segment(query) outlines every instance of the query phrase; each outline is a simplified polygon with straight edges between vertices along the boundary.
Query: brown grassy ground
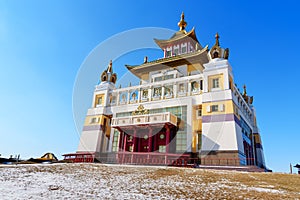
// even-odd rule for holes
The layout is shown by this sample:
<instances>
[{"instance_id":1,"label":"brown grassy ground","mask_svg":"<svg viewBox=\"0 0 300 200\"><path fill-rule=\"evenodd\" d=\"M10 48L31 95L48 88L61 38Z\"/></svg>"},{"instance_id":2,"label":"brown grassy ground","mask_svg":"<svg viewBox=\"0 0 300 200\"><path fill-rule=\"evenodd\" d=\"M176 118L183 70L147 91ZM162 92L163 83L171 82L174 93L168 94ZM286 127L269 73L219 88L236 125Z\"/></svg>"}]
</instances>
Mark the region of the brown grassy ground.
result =
<instances>
[{"instance_id":1,"label":"brown grassy ground","mask_svg":"<svg viewBox=\"0 0 300 200\"><path fill-rule=\"evenodd\" d=\"M109 165L95 164L57 164L53 165L29 165L7 166L0 166L0 191L1 199L26 199L30 198L37 199L59 198L72 199L181 199L300 199L300 175L295 175L275 173L252 173L229 171L182 168L150 167Z\"/></svg>"}]
</instances>

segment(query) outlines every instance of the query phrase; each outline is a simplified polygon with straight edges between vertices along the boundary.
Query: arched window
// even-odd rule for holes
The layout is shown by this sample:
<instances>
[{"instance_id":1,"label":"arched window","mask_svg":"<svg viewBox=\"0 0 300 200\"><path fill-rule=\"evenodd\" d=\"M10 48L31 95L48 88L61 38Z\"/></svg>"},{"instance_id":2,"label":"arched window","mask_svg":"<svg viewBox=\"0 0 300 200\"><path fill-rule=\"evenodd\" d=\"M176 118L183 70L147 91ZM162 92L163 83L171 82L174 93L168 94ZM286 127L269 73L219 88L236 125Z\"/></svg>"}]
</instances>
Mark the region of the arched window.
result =
<instances>
[{"instance_id":1,"label":"arched window","mask_svg":"<svg viewBox=\"0 0 300 200\"><path fill-rule=\"evenodd\" d=\"M219 54L216 50L213 54L213 58L218 58L219 56Z\"/></svg>"}]
</instances>

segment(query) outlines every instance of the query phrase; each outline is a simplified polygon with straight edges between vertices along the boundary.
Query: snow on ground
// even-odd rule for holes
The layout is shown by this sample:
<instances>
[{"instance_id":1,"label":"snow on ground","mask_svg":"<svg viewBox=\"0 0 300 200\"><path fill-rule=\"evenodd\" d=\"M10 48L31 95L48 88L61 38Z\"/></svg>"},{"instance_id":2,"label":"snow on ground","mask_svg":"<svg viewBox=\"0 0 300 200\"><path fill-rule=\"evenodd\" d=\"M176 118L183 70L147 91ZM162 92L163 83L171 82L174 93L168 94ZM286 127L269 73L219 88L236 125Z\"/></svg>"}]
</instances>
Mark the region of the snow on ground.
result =
<instances>
[{"instance_id":1,"label":"snow on ground","mask_svg":"<svg viewBox=\"0 0 300 200\"><path fill-rule=\"evenodd\" d=\"M232 181L230 177L237 174L241 176L249 174L230 171L220 171L185 168L161 167L129 166L94 164L36 164L34 165L10 165L0 166L0 199L100 199L213 199L226 198L224 199L245 198L252 199L270 194L275 195L283 195L280 197L288 197L289 193L286 191L276 189L273 185L268 185L265 188L260 185L250 187L238 181ZM257 194L262 194L262 196L257 196Z\"/></svg>"}]
</instances>

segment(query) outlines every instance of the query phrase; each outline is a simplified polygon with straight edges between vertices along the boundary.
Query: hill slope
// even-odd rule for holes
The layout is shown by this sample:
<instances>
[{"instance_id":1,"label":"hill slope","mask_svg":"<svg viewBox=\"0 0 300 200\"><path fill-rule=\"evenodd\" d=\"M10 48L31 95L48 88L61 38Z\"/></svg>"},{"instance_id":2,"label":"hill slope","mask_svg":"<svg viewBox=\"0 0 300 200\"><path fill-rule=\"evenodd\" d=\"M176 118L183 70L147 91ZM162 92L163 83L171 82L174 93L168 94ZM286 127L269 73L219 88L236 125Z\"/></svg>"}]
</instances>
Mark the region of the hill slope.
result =
<instances>
[{"instance_id":1,"label":"hill slope","mask_svg":"<svg viewBox=\"0 0 300 200\"><path fill-rule=\"evenodd\" d=\"M1 199L51 199L62 197L73 199L91 199L95 198L102 199L221 199L300 199L300 175L295 175L272 173L252 173L228 171L205 170L201 169L133 166L105 165L101 164L53 164L51 165L34 165L0 166L0 193Z\"/></svg>"}]
</instances>

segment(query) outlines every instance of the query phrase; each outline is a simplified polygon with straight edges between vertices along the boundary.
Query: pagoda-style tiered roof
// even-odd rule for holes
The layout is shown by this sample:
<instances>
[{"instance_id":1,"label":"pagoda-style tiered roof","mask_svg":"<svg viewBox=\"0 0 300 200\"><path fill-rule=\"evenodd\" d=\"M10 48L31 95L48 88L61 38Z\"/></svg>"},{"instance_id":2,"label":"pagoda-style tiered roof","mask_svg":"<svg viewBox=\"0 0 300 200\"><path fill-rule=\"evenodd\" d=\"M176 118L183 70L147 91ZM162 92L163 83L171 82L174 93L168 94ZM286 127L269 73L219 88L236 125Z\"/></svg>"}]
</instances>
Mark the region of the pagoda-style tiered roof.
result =
<instances>
[{"instance_id":1,"label":"pagoda-style tiered roof","mask_svg":"<svg viewBox=\"0 0 300 200\"><path fill-rule=\"evenodd\" d=\"M198 43L198 46L201 47L196 36L196 35L194 27L191 31L187 32L185 29L186 25L187 27L187 23L184 19L184 13L181 14L181 19L178 23L179 29L179 31L178 31L168 39L166 40L154 39L154 40L158 46L162 49L164 49L169 46L173 44L178 43L182 41L190 41L193 43Z\"/></svg>"},{"instance_id":2,"label":"pagoda-style tiered roof","mask_svg":"<svg viewBox=\"0 0 300 200\"><path fill-rule=\"evenodd\" d=\"M171 44L175 43L179 43L181 41L186 40L190 40L194 42L192 43L198 43L200 47L201 46L198 41L196 35L194 27L192 30L188 32L184 31L179 31L174 34L170 39L164 40L154 39L154 40L158 46L162 49L163 49L170 45Z\"/></svg>"},{"instance_id":3,"label":"pagoda-style tiered roof","mask_svg":"<svg viewBox=\"0 0 300 200\"><path fill-rule=\"evenodd\" d=\"M167 69L178 66L182 65L189 64L199 63L204 64L208 62L207 51L208 53L208 46L207 46L202 49L191 53L183 54L175 56L158 59L150 62L144 62L143 64L139 65L125 65L129 71L138 77L141 78L143 74L148 73L152 71L155 71ZM201 70L203 69L198 69Z\"/></svg>"},{"instance_id":4,"label":"pagoda-style tiered roof","mask_svg":"<svg viewBox=\"0 0 300 200\"><path fill-rule=\"evenodd\" d=\"M172 68L177 66L194 64L195 63L200 63L199 69L197 70L201 70L205 67L202 66L209 61L208 56L208 50L209 52L208 46L203 48L198 41L194 27L191 31L187 32L185 28L187 24L184 18L184 13L182 13L180 21L178 22L179 30L168 39L166 40L153 39L159 47L165 51L165 57L163 58L148 62L146 58L143 64L139 65L125 65L133 74L142 79L142 75L154 71L162 70ZM185 52L171 53L171 55L166 55L167 49L172 47L181 45L181 44L185 43L186 47Z\"/></svg>"}]
</instances>

